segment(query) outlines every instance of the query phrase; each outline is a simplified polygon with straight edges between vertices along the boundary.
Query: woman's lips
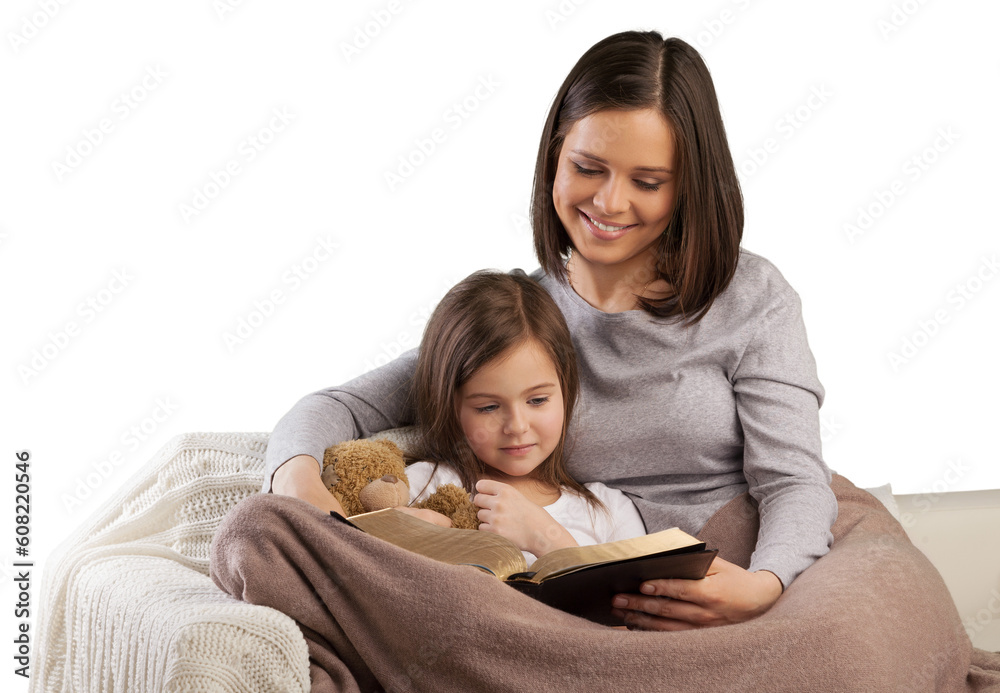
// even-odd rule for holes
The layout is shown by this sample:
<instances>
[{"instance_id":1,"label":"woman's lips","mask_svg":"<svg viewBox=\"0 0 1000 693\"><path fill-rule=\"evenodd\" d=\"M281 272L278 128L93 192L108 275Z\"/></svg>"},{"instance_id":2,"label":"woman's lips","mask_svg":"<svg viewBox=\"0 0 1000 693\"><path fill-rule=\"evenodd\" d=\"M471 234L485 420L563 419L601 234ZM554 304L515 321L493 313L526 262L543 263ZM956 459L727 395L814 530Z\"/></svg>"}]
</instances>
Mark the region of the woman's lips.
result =
<instances>
[{"instance_id":1,"label":"woman's lips","mask_svg":"<svg viewBox=\"0 0 1000 693\"><path fill-rule=\"evenodd\" d=\"M586 226L592 235L601 240L609 241L618 239L630 231L634 224L622 227L615 230L605 230L598 227L592 223L589 216L581 210L578 210Z\"/></svg>"}]
</instances>

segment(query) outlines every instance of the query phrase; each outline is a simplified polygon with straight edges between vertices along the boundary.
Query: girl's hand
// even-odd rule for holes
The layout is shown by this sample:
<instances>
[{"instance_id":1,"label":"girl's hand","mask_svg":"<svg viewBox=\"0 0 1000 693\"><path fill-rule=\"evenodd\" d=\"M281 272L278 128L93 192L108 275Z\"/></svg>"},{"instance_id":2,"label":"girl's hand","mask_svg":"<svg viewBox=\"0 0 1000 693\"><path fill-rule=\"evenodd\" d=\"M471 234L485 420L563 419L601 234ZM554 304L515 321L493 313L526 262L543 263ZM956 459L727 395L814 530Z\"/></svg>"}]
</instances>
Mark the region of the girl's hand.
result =
<instances>
[{"instance_id":1,"label":"girl's hand","mask_svg":"<svg viewBox=\"0 0 1000 693\"><path fill-rule=\"evenodd\" d=\"M578 545L572 536L543 508L529 500L515 488L502 482L483 479L476 483L477 493L472 501L479 509L480 530L495 533L512 541L523 551L527 551L538 557L559 548Z\"/></svg>"},{"instance_id":2,"label":"girl's hand","mask_svg":"<svg viewBox=\"0 0 1000 693\"><path fill-rule=\"evenodd\" d=\"M613 614L623 619L630 628L646 630L680 630L735 623L751 619L767 611L782 593L783 587L776 575L767 571L749 572L716 556L705 578L700 580L664 579L647 581L640 586L642 595L628 594L616 595L613 601Z\"/></svg>"},{"instance_id":3,"label":"girl's hand","mask_svg":"<svg viewBox=\"0 0 1000 693\"><path fill-rule=\"evenodd\" d=\"M397 506L395 509L428 522L444 527L448 528L452 527L452 522L450 518L438 512L433 510L416 508L404 506Z\"/></svg>"}]
</instances>

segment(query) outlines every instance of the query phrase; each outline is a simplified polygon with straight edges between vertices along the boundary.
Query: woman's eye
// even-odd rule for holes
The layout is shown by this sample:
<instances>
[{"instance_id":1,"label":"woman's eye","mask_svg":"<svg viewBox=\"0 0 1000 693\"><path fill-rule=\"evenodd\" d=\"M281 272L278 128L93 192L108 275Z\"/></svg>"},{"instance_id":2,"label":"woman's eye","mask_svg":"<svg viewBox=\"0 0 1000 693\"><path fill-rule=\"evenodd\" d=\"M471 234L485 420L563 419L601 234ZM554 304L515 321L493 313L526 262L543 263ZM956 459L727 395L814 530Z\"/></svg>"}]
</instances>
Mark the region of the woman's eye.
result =
<instances>
[{"instance_id":1,"label":"woman's eye","mask_svg":"<svg viewBox=\"0 0 1000 693\"><path fill-rule=\"evenodd\" d=\"M635 180L636 185L641 189L645 191L655 192L660 189L660 183L650 183L639 180ZM575 162L573 162L578 173L587 176L595 176L602 173L600 170L588 169Z\"/></svg>"}]
</instances>

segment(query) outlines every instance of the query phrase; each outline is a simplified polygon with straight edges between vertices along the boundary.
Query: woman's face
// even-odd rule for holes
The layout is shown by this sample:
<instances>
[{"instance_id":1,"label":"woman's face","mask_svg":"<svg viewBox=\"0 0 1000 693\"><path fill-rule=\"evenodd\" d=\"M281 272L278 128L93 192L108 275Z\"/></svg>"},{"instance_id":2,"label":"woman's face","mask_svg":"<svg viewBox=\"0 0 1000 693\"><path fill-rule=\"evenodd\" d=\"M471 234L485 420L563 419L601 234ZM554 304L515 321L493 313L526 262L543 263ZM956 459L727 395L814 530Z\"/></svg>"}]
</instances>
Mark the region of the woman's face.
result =
<instances>
[{"instance_id":1,"label":"woman's face","mask_svg":"<svg viewBox=\"0 0 1000 693\"><path fill-rule=\"evenodd\" d=\"M553 204L575 250L573 270L581 269L581 265L601 266L627 272L633 268L638 273L648 264L645 253L654 247L667 225L675 202L675 142L671 130L663 116L654 109L599 111L576 122L566 136L559 154L553 188Z\"/></svg>"}]
</instances>

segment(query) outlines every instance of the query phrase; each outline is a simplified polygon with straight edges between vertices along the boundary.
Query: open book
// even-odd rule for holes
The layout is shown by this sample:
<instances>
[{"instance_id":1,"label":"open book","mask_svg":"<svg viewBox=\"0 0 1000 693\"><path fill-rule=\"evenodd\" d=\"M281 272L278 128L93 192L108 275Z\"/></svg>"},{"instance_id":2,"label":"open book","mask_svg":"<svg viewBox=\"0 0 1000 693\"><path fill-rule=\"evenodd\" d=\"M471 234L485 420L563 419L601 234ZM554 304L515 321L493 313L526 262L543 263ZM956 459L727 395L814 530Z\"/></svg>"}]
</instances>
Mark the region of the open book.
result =
<instances>
[{"instance_id":1,"label":"open book","mask_svg":"<svg viewBox=\"0 0 1000 693\"><path fill-rule=\"evenodd\" d=\"M529 567L522 553L513 542L496 534L471 530L444 528L392 509L352 516L348 522L366 532L398 546L436 560L455 565L470 565L492 574L514 588L556 608L607 625L622 625L610 614L613 595L620 593L637 593L642 582L649 579L668 578L701 579L718 551L707 550L704 543L679 529L674 528L639 537L602 544L559 549L542 556Z\"/></svg>"}]
</instances>

